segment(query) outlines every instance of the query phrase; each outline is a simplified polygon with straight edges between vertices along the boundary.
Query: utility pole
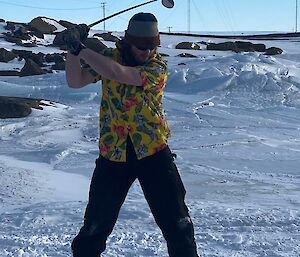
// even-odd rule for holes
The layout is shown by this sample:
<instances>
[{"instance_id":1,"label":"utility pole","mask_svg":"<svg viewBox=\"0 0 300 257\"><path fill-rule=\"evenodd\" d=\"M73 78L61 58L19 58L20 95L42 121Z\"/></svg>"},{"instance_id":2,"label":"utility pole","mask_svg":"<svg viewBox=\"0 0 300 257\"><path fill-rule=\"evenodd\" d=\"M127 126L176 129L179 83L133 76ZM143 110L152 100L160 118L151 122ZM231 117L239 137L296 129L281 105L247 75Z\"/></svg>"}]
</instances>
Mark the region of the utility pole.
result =
<instances>
[{"instance_id":1,"label":"utility pole","mask_svg":"<svg viewBox=\"0 0 300 257\"><path fill-rule=\"evenodd\" d=\"M105 13L106 9L105 11L106 3L107 2L102 2L101 4L103 11L103 19L105 19ZM106 31L105 22L104 20L103 25L103 30Z\"/></svg>"},{"instance_id":2,"label":"utility pole","mask_svg":"<svg viewBox=\"0 0 300 257\"><path fill-rule=\"evenodd\" d=\"M187 17L188 29L188 33L190 33L191 19L191 5L189 4L191 4L190 0L188 0L188 9L187 7L188 11Z\"/></svg>"},{"instance_id":3,"label":"utility pole","mask_svg":"<svg viewBox=\"0 0 300 257\"><path fill-rule=\"evenodd\" d=\"M295 23L296 21L295 26L295 31L297 34L298 26L298 0L296 0L296 17L295 21L296 19Z\"/></svg>"},{"instance_id":4,"label":"utility pole","mask_svg":"<svg viewBox=\"0 0 300 257\"><path fill-rule=\"evenodd\" d=\"M169 34L171 32L171 28L173 27L169 26L167 27L168 29Z\"/></svg>"}]
</instances>

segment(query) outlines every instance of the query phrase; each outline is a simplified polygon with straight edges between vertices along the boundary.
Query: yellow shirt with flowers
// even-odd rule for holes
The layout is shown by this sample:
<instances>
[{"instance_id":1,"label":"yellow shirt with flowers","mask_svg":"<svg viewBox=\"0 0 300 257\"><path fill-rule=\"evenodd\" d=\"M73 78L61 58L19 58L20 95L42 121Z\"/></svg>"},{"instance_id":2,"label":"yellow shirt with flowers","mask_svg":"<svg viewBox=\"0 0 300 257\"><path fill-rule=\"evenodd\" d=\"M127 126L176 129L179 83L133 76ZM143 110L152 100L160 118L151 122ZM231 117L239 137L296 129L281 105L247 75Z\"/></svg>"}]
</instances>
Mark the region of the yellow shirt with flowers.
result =
<instances>
[{"instance_id":1,"label":"yellow shirt with flowers","mask_svg":"<svg viewBox=\"0 0 300 257\"><path fill-rule=\"evenodd\" d=\"M138 160L154 154L163 149L167 146L167 140L170 135L170 129L167 123L164 110L162 106L163 91L167 81L167 64L157 52L145 64L137 66L143 79L143 86L138 86L122 84L115 81L106 79L97 74L94 81L102 80L102 98L100 108L100 132L99 147L101 156L112 161L122 162L126 162L126 149L127 137L129 136L133 144ZM118 48L108 48L103 51L104 55L109 57L121 64L121 56Z\"/></svg>"}]
</instances>

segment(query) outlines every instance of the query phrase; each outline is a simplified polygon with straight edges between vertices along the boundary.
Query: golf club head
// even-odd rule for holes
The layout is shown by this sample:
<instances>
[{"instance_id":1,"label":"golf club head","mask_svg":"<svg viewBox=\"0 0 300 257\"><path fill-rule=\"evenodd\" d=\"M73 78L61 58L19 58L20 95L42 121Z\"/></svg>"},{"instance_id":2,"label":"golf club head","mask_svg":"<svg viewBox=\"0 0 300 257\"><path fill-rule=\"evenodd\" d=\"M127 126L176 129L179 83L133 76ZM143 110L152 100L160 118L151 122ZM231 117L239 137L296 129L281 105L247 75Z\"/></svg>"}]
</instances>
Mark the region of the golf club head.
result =
<instances>
[{"instance_id":1,"label":"golf club head","mask_svg":"<svg viewBox=\"0 0 300 257\"><path fill-rule=\"evenodd\" d=\"M162 0L163 7L164 6L167 8L173 8L174 6L174 1L172 0Z\"/></svg>"}]
</instances>

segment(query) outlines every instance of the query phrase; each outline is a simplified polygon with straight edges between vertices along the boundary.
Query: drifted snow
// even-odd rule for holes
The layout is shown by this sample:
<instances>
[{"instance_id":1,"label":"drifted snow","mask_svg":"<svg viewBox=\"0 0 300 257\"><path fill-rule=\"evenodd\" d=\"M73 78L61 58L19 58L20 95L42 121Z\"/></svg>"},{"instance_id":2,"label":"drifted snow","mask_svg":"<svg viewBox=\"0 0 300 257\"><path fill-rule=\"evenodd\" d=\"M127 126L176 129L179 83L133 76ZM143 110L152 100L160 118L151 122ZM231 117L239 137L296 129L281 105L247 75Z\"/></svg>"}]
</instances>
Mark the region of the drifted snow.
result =
<instances>
[{"instance_id":1,"label":"drifted snow","mask_svg":"<svg viewBox=\"0 0 300 257\"><path fill-rule=\"evenodd\" d=\"M282 55L269 57L259 53L239 53L210 51L178 50L173 47L181 41L203 41L198 38L191 38L162 36L162 47L158 50L168 54L169 76L164 102L173 136L170 140L170 146L178 156L176 161L187 190L186 198L195 227L196 239L200 253L205 257L298 257L300 250L300 178L299 174L300 158L300 70L298 42L292 40L282 41L264 41L267 46L279 46L285 51ZM67 88L64 72L33 77L1 77L0 85L1 95L45 98L58 103L53 106L48 106L43 111L35 110L28 118L1 120L0 141L0 256L27 257L70 257L70 243L82 224L90 180L97 154L98 124L98 111L101 89L98 83L79 90ZM106 257L167 256L166 245L145 201L139 184L135 183L131 189L119 217L116 227L108 242ZM175 57L182 52L189 52L199 57L188 59ZM178 65L183 62L187 65Z\"/></svg>"}]
</instances>

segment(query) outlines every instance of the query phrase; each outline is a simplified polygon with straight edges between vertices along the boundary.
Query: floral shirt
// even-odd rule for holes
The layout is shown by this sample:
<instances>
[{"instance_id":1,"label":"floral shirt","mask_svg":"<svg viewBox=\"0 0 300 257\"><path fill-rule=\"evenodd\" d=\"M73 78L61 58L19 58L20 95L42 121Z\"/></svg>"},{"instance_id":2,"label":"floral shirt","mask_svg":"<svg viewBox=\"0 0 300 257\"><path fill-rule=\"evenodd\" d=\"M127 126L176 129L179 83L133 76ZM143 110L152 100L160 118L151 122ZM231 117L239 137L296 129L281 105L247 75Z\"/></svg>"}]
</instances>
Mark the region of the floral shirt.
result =
<instances>
[{"instance_id":1,"label":"floral shirt","mask_svg":"<svg viewBox=\"0 0 300 257\"><path fill-rule=\"evenodd\" d=\"M165 113L162 106L163 90L166 84L167 78L167 67L166 63L158 53L155 53L143 66L137 66L143 79L143 86L138 86L121 84L115 81L106 79L97 74L94 81L102 80L102 98L100 108L100 135L99 144L100 154L111 161L126 162L126 147L127 137L129 136L133 144L138 160L151 155L166 147L168 138L170 134L170 130L165 117ZM121 63L120 51L116 48L106 48L103 54Z\"/></svg>"}]
</instances>

